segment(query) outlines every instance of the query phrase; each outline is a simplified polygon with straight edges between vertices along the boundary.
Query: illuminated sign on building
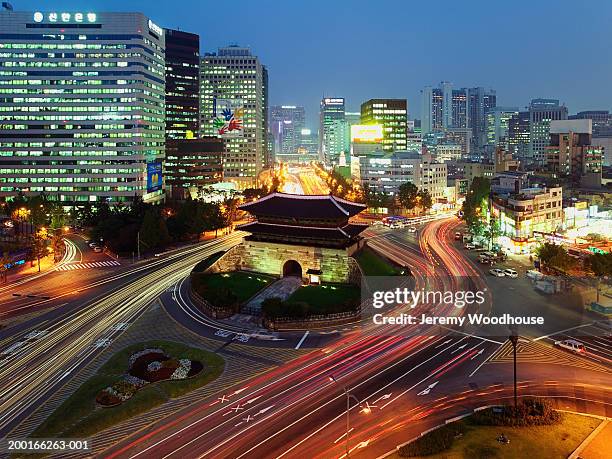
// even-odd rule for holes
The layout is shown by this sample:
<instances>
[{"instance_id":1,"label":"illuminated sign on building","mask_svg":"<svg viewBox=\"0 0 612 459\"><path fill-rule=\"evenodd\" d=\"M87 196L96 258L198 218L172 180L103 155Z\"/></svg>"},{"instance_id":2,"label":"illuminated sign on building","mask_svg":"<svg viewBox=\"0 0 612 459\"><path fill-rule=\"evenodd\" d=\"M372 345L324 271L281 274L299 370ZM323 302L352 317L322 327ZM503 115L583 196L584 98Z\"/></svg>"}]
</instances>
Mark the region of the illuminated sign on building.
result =
<instances>
[{"instance_id":1,"label":"illuminated sign on building","mask_svg":"<svg viewBox=\"0 0 612 459\"><path fill-rule=\"evenodd\" d=\"M75 13L61 12L62 13L54 12L48 12L46 17L47 21L53 23L61 22L63 23L67 23L72 21L78 23L87 22L91 23L96 22L97 18L96 13L85 13L79 12ZM38 23L45 21L45 14L41 12L35 12L33 16L33 20Z\"/></svg>"},{"instance_id":2,"label":"illuminated sign on building","mask_svg":"<svg viewBox=\"0 0 612 459\"><path fill-rule=\"evenodd\" d=\"M163 29L159 26L154 23L149 19L148 22L148 26L150 30L154 32L158 35L163 35Z\"/></svg>"},{"instance_id":3,"label":"illuminated sign on building","mask_svg":"<svg viewBox=\"0 0 612 459\"><path fill-rule=\"evenodd\" d=\"M351 142L358 143L381 143L383 139L383 125L351 125Z\"/></svg>"},{"instance_id":4,"label":"illuminated sign on building","mask_svg":"<svg viewBox=\"0 0 612 459\"><path fill-rule=\"evenodd\" d=\"M163 178L162 177L162 165L161 161L156 161L147 163L147 192L152 192L157 191L162 189Z\"/></svg>"},{"instance_id":5,"label":"illuminated sign on building","mask_svg":"<svg viewBox=\"0 0 612 459\"><path fill-rule=\"evenodd\" d=\"M343 105L344 103L344 99L342 98L326 98L325 97L324 102L326 105Z\"/></svg>"}]
</instances>

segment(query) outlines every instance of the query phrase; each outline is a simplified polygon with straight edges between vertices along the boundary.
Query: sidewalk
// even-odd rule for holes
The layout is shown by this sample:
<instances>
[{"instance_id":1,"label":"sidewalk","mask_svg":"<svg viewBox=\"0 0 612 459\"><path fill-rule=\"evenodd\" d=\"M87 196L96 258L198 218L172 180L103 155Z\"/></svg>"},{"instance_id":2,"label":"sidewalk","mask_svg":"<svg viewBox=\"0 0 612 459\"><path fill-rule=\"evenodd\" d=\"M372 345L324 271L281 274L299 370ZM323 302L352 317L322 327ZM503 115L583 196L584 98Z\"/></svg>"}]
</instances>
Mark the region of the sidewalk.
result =
<instances>
[{"instance_id":1,"label":"sidewalk","mask_svg":"<svg viewBox=\"0 0 612 459\"><path fill-rule=\"evenodd\" d=\"M57 264L54 262L53 255L50 255L40 260L40 273L39 273L37 260L36 262L35 260L32 267L30 262L26 262L22 267L15 271L9 271L7 275L7 282L3 284L0 284L0 286L7 286L32 277L39 274L46 274L48 272L53 270Z\"/></svg>"},{"instance_id":2,"label":"sidewalk","mask_svg":"<svg viewBox=\"0 0 612 459\"><path fill-rule=\"evenodd\" d=\"M569 459L576 459L580 458L585 459L606 459L610 457L610 445L612 445L612 423L605 419L582 443L569 457Z\"/></svg>"}]
</instances>

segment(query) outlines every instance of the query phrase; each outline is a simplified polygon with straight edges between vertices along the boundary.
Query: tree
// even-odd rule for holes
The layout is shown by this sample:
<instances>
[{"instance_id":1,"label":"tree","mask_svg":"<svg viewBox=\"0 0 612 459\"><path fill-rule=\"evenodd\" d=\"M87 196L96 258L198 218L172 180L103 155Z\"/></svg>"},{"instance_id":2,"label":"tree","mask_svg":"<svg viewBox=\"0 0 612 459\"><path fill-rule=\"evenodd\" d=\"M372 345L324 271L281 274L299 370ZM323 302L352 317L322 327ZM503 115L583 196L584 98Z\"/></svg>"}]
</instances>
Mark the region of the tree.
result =
<instances>
[{"instance_id":1,"label":"tree","mask_svg":"<svg viewBox=\"0 0 612 459\"><path fill-rule=\"evenodd\" d=\"M0 261L0 279L1 277L3 283L6 283L7 279L8 265L11 263L11 259L8 253L9 252L4 251L3 254L2 258Z\"/></svg>"},{"instance_id":2,"label":"tree","mask_svg":"<svg viewBox=\"0 0 612 459\"><path fill-rule=\"evenodd\" d=\"M36 231L32 236L30 242L30 262L37 260L38 266L38 272L41 272L40 261L47 253L47 247L46 232L42 231Z\"/></svg>"},{"instance_id":3,"label":"tree","mask_svg":"<svg viewBox=\"0 0 612 459\"><path fill-rule=\"evenodd\" d=\"M599 304L600 296L600 287L601 277L612 276L612 253L608 253L604 254L600 253L595 253L590 256L587 261L588 266L597 278L597 284L596 288L597 296L597 301Z\"/></svg>"},{"instance_id":4,"label":"tree","mask_svg":"<svg viewBox=\"0 0 612 459\"><path fill-rule=\"evenodd\" d=\"M151 249L162 246L168 243L170 239L166 225L164 220L156 209L148 209L145 213L140 229L140 240L142 244Z\"/></svg>"},{"instance_id":5,"label":"tree","mask_svg":"<svg viewBox=\"0 0 612 459\"><path fill-rule=\"evenodd\" d=\"M400 185L398 192L398 199L401 206L409 210L413 209L417 205L418 189L412 182L407 182Z\"/></svg>"},{"instance_id":6,"label":"tree","mask_svg":"<svg viewBox=\"0 0 612 459\"><path fill-rule=\"evenodd\" d=\"M569 255L564 247L553 243L545 242L536 249L536 254L543 264L559 269L564 271L571 268L576 265L576 260Z\"/></svg>"},{"instance_id":7,"label":"tree","mask_svg":"<svg viewBox=\"0 0 612 459\"><path fill-rule=\"evenodd\" d=\"M428 190L420 190L417 194L417 198L416 198L418 205L422 210L424 212L425 212L431 208L433 204L433 201L431 196Z\"/></svg>"},{"instance_id":8,"label":"tree","mask_svg":"<svg viewBox=\"0 0 612 459\"><path fill-rule=\"evenodd\" d=\"M462 207L463 214L463 218L472 233L477 235L483 233L486 228L486 218L488 206L488 200L490 193L490 183L489 179L482 177L475 177L471 184Z\"/></svg>"}]
</instances>

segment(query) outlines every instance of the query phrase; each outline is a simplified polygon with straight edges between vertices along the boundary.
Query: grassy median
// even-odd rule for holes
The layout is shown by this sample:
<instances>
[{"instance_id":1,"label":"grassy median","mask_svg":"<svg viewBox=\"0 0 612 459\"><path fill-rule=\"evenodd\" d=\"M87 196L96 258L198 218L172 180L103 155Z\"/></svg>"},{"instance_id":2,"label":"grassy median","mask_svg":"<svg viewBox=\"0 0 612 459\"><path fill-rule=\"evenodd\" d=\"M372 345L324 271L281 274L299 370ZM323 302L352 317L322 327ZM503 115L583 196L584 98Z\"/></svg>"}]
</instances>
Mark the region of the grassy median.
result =
<instances>
[{"instance_id":1,"label":"grassy median","mask_svg":"<svg viewBox=\"0 0 612 459\"><path fill-rule=\"evenodd\" d=\"M389 457L397 459L407 457L435 459L492 458L515 459L536 458L540 459L567 458L598 425L601 421L595 418L574 414L565 413L560 424L550 425L521 427L491 426L473 425L468 419L451 424L444 427L453 428L463 433L454 439L450 448L440 453L425 456L415 455L403 455L396 453ZM502 434L511 441L506 444L498 442L496 438Z\"/></svg>"},{"instance_id":2,"label":"grassy median","mask_svg":"<svg viewBox=\"0 0 612 459\"><path fill-rule=\"evenodd\" d=\"M85 382L36 429L32 436L40 438L56 437L71 438L83 438L149 410L169 400L180 396L207 384L215 379L224 371L224 360L214 353L168 341L148 341L127 347L113 355L94 376ZM128 359L133 353L146 348L160 348L174 358L185 358L200 361L205 368L192 378L181 380L169 380L150 384L137 391L132 398L117 406L111 407L101 407L96 404L95 399L98 392L119 379L128 371Z\"/></svg>"},{"instance_id":3,"label":"grassy median","mask_svg":"<svg viewBox=\"0 0 612 459\"><path fill-rule=\"evenodd\" d=\"M402 268L398 265L377 253L369 247L365 247L357 253L354 257L360 266L365 276L395 276L401 274Z\"/></svg>"}]
</instances>

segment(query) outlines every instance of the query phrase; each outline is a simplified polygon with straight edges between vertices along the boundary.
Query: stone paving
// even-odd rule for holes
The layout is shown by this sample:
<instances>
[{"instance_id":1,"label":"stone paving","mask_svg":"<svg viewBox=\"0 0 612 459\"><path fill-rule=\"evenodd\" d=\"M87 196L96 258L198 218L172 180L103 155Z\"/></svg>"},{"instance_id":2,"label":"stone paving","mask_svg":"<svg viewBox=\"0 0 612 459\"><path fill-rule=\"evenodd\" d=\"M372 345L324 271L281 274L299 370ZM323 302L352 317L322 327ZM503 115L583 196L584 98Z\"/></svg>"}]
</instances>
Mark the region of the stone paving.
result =
<instances>
[{"instance_id":1,"label":"stone paving","mask_svg":"<svg viewBox=\"0 0 612 459\"><path fill-rule=\"evenodd\" d=\"M285 300L291 296L294 292L302 286L302 281L300 277L288 276L280 279L271 284L257 294L244 306L243 311L252 314L258 315L261 311L261 307L264 300L275 297L281 298L281 300Z\"/></svg>"}]
</instances>

